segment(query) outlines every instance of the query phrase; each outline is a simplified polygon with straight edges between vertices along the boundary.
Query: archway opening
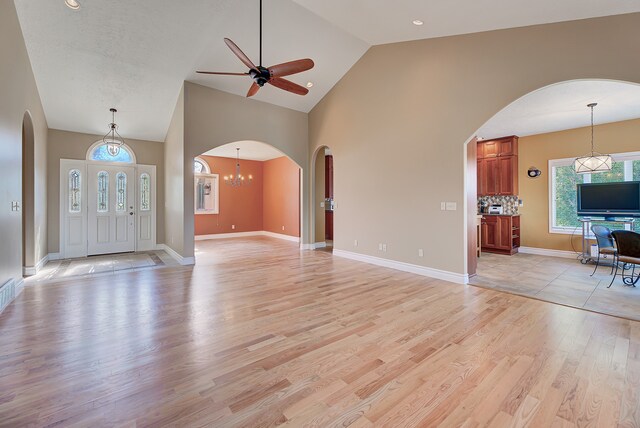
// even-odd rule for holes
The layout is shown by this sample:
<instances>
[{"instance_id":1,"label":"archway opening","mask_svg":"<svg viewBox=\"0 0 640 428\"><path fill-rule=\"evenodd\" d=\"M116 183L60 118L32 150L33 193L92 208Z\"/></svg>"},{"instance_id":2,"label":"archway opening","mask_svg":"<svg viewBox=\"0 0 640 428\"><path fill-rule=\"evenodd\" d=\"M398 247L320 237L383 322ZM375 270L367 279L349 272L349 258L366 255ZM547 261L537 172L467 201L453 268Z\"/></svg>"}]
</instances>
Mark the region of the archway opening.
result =
<instances>
[{"instance_id":1,"label":"archway opening","mask_svg":"<svg viewBox=\"0 0 640 428\"><path fill-rule=\"evenodd\" d=\"M597 299L601 294L591 276L593 266L582 273L583 266L576 259L588 264L597 257L592 249L596 242L588 224L583 230L585 217L579 213L578 194L582 185L599 184L614 184L640 180L640 155L636 139L640 132L640 84L598 79L565 81L530 92L507 105L478 129L467 145L467 272L473 276L477 254L477 276L470 281L488 286L504 287L507 282L510 290L523 295L559 296L561 292L566 299L557 302L582 307L587 299ZM590 103L595 103L593 135L596 152L612 155L613 163L610 171L601 172L577 173L574 167L575 159L590 154L592 133ZM566 269L575 275L585 275L578 280L584 287L584 296L557 289L559 285L554 283L558 278L549 271L548 264L556 266L567 262ZM504 276L499 274L505 266L519 262L528 266L526 272ZM611 229L640 229L638 222L627 223L620 217L606 225ZM591 225L605 219L593 215ZM479 249L474 248L476 239L480 242Z\"/></svg>"},{"instance_id":2,"label":"archway opening","mask_svg":"<svg viewBox=\"0 0 640 428\"><path fill-rule=\"evenodd\" d=\"M238 141L216 147L194 158L194 230L196 262L200 263L216 255L222 242L226 248L236 247L241 251L248 251L249 246L299 246L302 234L301 206L302 198L302 171L299 165L279 150L267 143L256 141Z\"/></svg>"},{"instance_id":3,"label":"archway opening","mask_svg":"<svg viewBox=\"0 0 640 428\"><path fill-rule=\"evenodd\" d=\"M316 150L312 159L313 173L314 179L312 193L313 209L311 210L312 218L311 226L313 235L312 248L327 251L332 251L333 247L335 227L334 228L335 212L334 181L334 163L333 154L330 148L326 146L322 146Z\"/></svg>"},{"instance_id":4,"label":"archway opening","mask_svg":"<svg viewBox=\"0 0 640 428\"><path fill-rule=\"evenodd\" d=\"M34 205L35 201L35 170L34 159L35 153L33 121L28 111L24 113L22 127L22 261L23 271L26 276L35 273L36 258L35 249Z\"/></svg>"}]
</instances>

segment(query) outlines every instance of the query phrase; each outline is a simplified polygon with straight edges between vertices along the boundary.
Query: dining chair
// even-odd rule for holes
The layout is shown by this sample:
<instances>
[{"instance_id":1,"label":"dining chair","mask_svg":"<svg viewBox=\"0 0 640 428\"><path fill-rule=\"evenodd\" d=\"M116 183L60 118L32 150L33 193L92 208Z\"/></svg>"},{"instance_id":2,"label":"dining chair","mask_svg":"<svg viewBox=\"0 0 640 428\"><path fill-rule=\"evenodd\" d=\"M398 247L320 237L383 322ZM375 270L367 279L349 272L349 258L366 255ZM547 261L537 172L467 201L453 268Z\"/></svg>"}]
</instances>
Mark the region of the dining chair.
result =
<instances>
[{"instance_id":1,"label":"dining chair","mask_svg":"<svg viewBox=\"0 0 640 428\"><path fill-rule=\"evenodd\" d=\"M611 282L608 287L610 288L618 273L620 263L623 263L621 275L624 283L626 285L635 287L640 277L640 273L636 274L635 271L636 265L640 265L640 234L632 231L622 230L617 230L612 232L617 248L617 259L618 263L615 263L615 272ZM625 274L626 270L631 270L630 274ZM630 269L626 267L630 264Z\"/></svg>"},{"instance_id":2,"label":"dining chair","mask_svg":"<svg viewBox=\"0 0 640 428\"><path fill-rule=\"evenodd\" d=\"M596 272L596 271L599 266L600 258L601 254L610 255L614 258L611 265L611 273L613 273L617 255L614 239L611 231L608 227L600 225L592 225L591 228L592 232L596 238L598 250L598 254L595 268L591 275L592 277Z\"/></svg>"}]
</instances>

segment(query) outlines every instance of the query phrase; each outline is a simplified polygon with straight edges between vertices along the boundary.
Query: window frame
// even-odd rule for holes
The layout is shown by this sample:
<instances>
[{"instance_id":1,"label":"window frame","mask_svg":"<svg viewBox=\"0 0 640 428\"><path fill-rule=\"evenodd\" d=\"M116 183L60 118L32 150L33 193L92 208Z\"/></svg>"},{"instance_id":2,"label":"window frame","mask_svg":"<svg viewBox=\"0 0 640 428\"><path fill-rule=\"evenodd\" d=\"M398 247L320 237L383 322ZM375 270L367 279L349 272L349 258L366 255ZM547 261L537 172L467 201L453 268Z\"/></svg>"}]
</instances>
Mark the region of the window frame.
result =
<instances>
[{"instance_id":1,"label":"window frame","mask_svg":"<svg viewBox=\"0 0 640 428\"><path fill-rule=\"evenodd\" d=\"M201 173L194 173L194 215L213 214L219 214L219 174ZM213 181L214 193L214 208L210 209L197 209L197 199L198 195L197 193L198 179L200 178L210 179Z\"/></svg>"},{"instance_id":2,"label":"window frame","mask_svg":"<svg viewBox=\"0 0 640 428\"><path fill-rule=\"evenodd\" d=\"M549 219L549 233L554 234L574 234L581 226L569 227L571 226L556 226L556 188L555 184L556 174L556 168L560 167L573 165L575 158L564 158L560 159L550 159L548 162L548 193L549 199L548 203ZM633 181L633 169L632 162L640 160L640 152L626 152L622 153L611 154L613 162L629 162L624 165L624 181ZM584 178L584 183L590 183L592 173L583 174Z\"/></svg>"}]
</instances>

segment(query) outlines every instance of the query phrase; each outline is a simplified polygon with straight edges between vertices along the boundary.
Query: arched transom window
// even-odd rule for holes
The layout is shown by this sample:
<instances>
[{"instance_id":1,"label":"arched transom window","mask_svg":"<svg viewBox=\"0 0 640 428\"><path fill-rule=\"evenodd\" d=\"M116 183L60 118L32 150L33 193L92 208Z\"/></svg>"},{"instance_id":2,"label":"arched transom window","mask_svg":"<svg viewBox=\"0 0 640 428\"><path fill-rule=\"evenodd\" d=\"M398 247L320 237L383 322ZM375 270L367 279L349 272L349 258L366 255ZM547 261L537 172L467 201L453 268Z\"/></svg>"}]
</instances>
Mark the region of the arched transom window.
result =
<instances>
[{"instance_id":1,"label":"arched transom window","mask_svg":"<svg viewBox=\"0 0 640 428\"><path fill-rule=\"evenodd\" d=\"M209 166L206 161L200 158L195 158L194 161L194 173L197 174L209 174L210 170Z\"/></svg>"},{"instance_id":2,"label":"arched transom window","mask_svg":"<svg viewBox=\"0 0 640 428\"><path fill-rule=\"evenodd\" d=\"M107 145L101 141L99 141L90 147L87 153L87 160L92 161L107 162L130 163L136 163L135 155L131 149L126 144L119 147L119 149L115 155L109 153Z\"/></svg>"}]
</instances>

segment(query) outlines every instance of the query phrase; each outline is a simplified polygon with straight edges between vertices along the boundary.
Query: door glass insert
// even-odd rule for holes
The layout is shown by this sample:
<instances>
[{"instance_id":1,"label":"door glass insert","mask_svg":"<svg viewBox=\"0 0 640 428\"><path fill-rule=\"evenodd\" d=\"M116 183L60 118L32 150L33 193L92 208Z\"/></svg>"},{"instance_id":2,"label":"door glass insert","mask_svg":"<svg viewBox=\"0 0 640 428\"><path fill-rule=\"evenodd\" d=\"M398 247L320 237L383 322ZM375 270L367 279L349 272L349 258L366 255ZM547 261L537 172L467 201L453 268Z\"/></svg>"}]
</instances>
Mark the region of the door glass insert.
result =
<instances>
[{"instance_id":1,"label":"door glass insert","mask_svg":"<svg viewBox=\"0 0 640 428\"><path fill-rule=\"evenodd\" d=\"M148 173L143 173L140 177L140 207L141 211L150 211L150 177Z\"/></svg>"},{"instance_id":2,"label":"door glass insert","mask_svg":"<svg viewBox=\"0 0 640 428\"><path fill-rule=\"evenodd\" d=\"M104 171L100 171L98 174L97 185L97 190L98 194L97 201L97 211L101 213L108 212L109 186L109 176L108 172Z\"/></svg>"},{"instance_id":3,"label":"door glass insert","mask_svg":"<svg viewBox=\"0 0 640 428\"><path fill-rule=\"evenodd\" d=\"M81 213L81 175L79 170L75 169L69 171L69 213Z\"/></svg>"},{"instance_id":4,"label":"door glass insert","mask_svg":"<svg viewBox=\"0 0 640 428\"><path fill-rule=\"evenodd\" d=\"M116 176L116 212L121 212L126 211L127 200L126 195L127 177L126 173L122 172L118 172Z\"/></svg>"}]
</instances>

